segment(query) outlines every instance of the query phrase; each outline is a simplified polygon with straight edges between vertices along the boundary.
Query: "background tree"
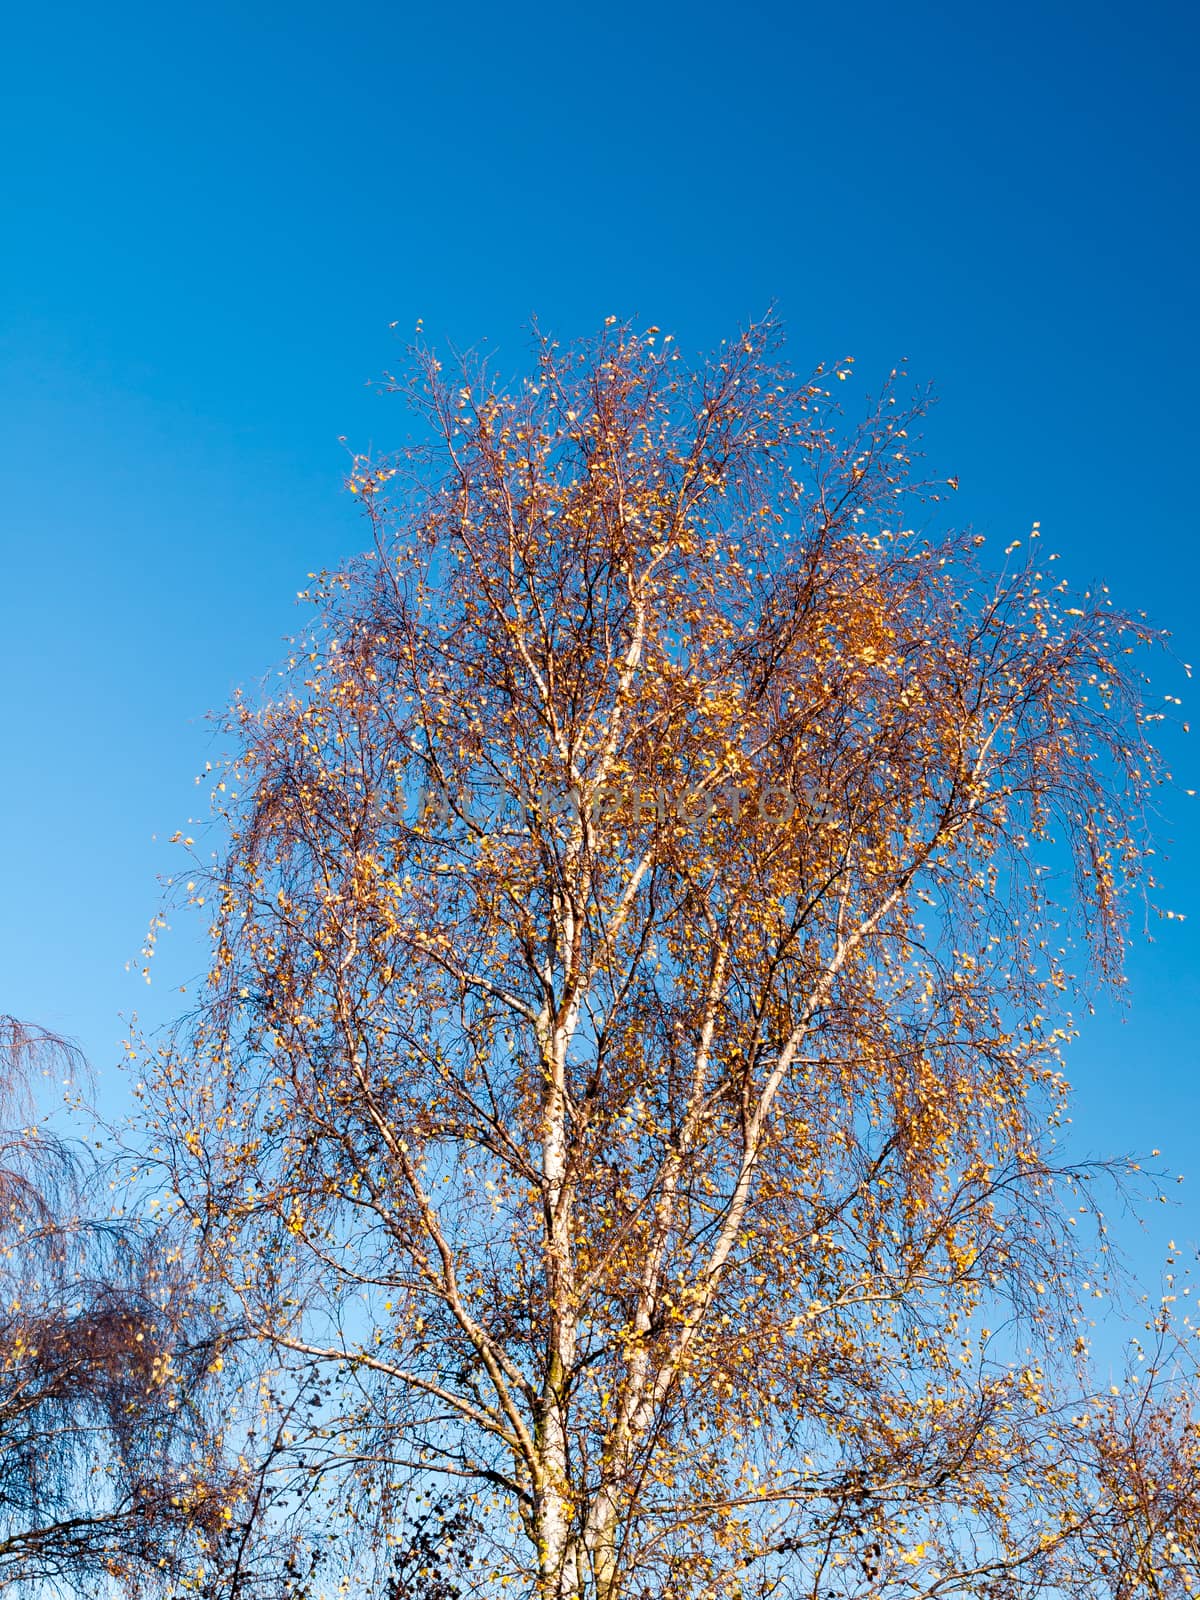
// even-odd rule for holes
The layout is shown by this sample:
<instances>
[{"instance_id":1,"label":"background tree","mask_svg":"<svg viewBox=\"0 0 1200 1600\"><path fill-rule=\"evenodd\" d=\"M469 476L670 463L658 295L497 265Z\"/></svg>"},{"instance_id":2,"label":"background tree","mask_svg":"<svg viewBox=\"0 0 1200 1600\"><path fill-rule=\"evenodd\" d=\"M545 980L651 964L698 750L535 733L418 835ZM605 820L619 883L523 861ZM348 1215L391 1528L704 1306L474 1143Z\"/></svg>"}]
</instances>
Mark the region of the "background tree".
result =
<instances>
[{"instance_id":1,"label":"background tree","mask_svg":"<svg viewBox=\"0 0 1200 1600\"><path fill-rule=\"evenodd\" d=\"M1091 1180L1056 1153L1073 974L1118 981L1127 895L1143 866L1142 805L1157 775L1129 653L1150 635L1098 593L1071 600L1038 545L991 578L975 564L976 538L909 531L939 488L913 482L910 438L925 405L890 380L859 426L846 426L831 398L846 365L798 382L780 364L776 331L757 326L689 373L665 338L610 324L593 345L565 352L542 341L532 378L508 391L469 365L451 380L421 351L408 393L429 430L405 455L353 471L376 534L373 555L316 588L317 621L268 702L234 708L238 756L215 801L232 834L221 868L188 886L216 907L209 997L149 1073L148 1107L173 1188L249 1331L280 1366L315 1365L338 1391L313 1424L330 1475L340 1455L347 1513L386 1540L394 1497L421 1484L458 1486L471 1511L476 1584L550 1597L886 1596L1183 1593L1194 1583L1195 1429L1167 1398L1180 1368L1165 1344L1135 1400L1098 1396L1085 1368Z\"/></svg>"},{"instance_id":2,"label":"background tree","mask_svg":"<svg viewBox=\"0 0 1200 1600\"><path fill-rule=\"evenodd\" d=\"M219 1469L204 1401L217 1343L210 1318L201 1316L162 1243L114 1216L104 1176L84 1146L65 1143L35 1117L32 1088L41 1074L78 1077L79 1053L58 1037L3 1016L0 1020L0 1490L0 1588L37 1593L130 1592L174 1583L223 1522L225 1476Z\"/></svg>"}]
</instances>

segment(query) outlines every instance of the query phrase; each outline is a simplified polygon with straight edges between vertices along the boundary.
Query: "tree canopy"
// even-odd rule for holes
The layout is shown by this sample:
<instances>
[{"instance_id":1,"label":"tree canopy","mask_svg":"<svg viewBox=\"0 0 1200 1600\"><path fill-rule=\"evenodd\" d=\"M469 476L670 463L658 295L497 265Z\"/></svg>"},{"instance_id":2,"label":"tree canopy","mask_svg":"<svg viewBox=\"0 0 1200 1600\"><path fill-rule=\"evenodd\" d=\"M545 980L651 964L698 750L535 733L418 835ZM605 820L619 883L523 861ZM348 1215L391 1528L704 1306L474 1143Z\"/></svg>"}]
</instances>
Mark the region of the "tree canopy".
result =
<instances>
[{"instance_id":1,"label":"tree canopy","mask_svg":"<svg viewBox=\"0 0 1200 1600\"><path fill-rule=\"evenodd\" d=\"M1195 1584L1199 1444L1168 1323L1155 1312L1141 1383L1101 1384L1088 1368L1088 1302L1101 1252L1093 1171L1073 1169L1061 1139L1071 999L1090 983L1119 983L1131 897L1146 894L1145 802L1158 778L1136 657L1154 636L1098 592L1072 596L1035 531L990 569L974 536L941 531L952 482L923 482L914 440L927 401L894 372L856 423L837 407L845 363L799 380L784 366L777 329L756 325L691 370L659 331L612 324L579 348L539 341L529 377L507 386L478 362L448 372L424 349L402 382L418 438L396 457L356 461L351 481L373 528L369 555L313 586L314 621L270 695L232 710L236 755L213 797L226 842L215 870L198 859L187 892L212 912L213 966L205 998L150 1064L144 1096L168 1182L243 1333L285 1386L324 1385L293 1431L292 1471L401 1586L411 1565L399 1510L427 1493L462 1555L440 1590L564 1600L1176 1595Z\"/></svg>"}]
</instances>

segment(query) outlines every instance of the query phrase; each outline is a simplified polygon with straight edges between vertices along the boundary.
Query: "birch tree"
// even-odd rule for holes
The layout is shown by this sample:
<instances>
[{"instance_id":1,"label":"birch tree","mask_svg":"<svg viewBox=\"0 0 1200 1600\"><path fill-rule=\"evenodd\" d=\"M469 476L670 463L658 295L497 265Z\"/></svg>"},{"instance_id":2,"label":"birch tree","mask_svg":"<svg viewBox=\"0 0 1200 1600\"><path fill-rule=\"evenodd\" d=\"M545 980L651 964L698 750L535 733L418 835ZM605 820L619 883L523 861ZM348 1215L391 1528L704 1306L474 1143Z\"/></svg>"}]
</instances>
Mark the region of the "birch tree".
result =
<instances>
[{"instance_id":1,"label":"birch tree","mask_svg":"<svg viewBox=\"0 0 1200 1600\"><path fill-rule=\"evenodd\" d=\"M17 1596L166 1594L195 1563L196 1551L220 1528L230 1474L214 1449L208 1406L213 1356L220 1342L154 1235L114 1213L102 1167L85 1145L58 1136L34 1092L43 1074L78 1084L82 1066L78 1051L50 1032L0 1015L0 1591Z\"/></svg>"},{"instance_id":2,"label":"birch tree","mask_svg":"<svg viewBox=\"0 0 1200 1600\"><path fill-rule=\"evenodd\" d=\"M857 422L838 409L849 364L793 377L771 326L754 327L690 370L667 337L611 323L585 347L539 342L530 377L507 387L479 364L448 373L423 349L403 382L418 441L396 457L356 461L350 483L373 530L370 553L312 587L313 622L268 696L233 707L236 756L214 794L221 858L189 868L188 894L212 915L213 964L204 1000L149 1066L146 1103L176 1204L191 1215L243 1329L281 1372L323 1373L332 1387L312 1423L329 1492L387 1559L400 1495L452 1495L471 1543L462 1584L545 1600L1184 1594L1195 1582L1196 1433L1175 1381L1181 1356L1156 1310L1140 1387L1089 1376L1087 1307L1104 1244L1091 1170L1072 1170L1061 1148L1073 995L1119 979L1131 890L1146 893L1143 807L1158 775L1132 655L1152 637L1100 592L1071 595L1035 532L989 564L978 537L937 531L955 484L921 481L913 450L926 399L894 372Z\"/></svg>"}]
</instances>

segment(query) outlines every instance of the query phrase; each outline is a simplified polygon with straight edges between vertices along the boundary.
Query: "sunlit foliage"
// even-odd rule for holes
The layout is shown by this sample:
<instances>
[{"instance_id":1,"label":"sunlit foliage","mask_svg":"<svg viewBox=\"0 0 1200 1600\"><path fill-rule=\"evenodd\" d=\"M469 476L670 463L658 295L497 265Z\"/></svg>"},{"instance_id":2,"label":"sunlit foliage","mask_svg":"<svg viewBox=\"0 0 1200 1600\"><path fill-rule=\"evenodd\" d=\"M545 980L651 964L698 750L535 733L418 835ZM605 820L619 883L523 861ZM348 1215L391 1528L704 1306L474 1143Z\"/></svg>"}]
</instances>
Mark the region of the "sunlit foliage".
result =
<instances>
[{"instance_id":1,"label":"sunlit foliage","mask_svg":"<svg viewBox=\"0 0 1200 1600\"><path fill-rule=\"evenodd\" d=\"M937 533L953 485L919 482L912 444L925 403L894 373L856 424L837 409L846 363L798 381L782 366L776 330L757 326L690 371L668 338L611 323L585 348L539 343L532 378L508 388L470 362L451 375L418 349L407 393L420 436L400 457L356 463L351 481L375 532L371 555L313 588L316 622L268 698L234 707L237 756L215 797L231 841L216 870L191 872L188 892L215 916L208 996L148 1071L146 1097L170 1181L246 1331L285 1373L322 1372L331 1388L308 1425L329 1505L388 1566L402 1495L451 1493L469 1550L445 1588L561 1599L1182 1594L1195 1580L1197 1432L1177 1398L1167 1332L1141 1386L1098 1395L1087 1368L1088 1253L1099 1246L1090 1174L1067 1171L1058 1146L1072 992L1119 979L1130 891L1143 883L1143 805L1158 776L1130 658L1151 636L1099 593L1071 596L1037 534L989 566L975 537Z\"/></svg>"}]
</instances>

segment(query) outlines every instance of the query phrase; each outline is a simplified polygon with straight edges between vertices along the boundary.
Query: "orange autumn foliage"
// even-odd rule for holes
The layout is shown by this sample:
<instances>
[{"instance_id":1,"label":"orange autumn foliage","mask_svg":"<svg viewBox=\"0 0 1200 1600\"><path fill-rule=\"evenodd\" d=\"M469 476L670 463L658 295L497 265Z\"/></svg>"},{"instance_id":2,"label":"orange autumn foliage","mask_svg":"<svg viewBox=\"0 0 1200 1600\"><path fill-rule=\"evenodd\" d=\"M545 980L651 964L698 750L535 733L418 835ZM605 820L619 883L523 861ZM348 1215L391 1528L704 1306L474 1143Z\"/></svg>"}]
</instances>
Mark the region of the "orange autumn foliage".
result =
<instances>
[{"instance_id":1,"label":"orange autumn foliage","mask_svg":"<svg viewBox=\"0 0 1200 1600\"><path fill-rule=\"evenodd\" d=\"M363 1497L338 1499L368 1549L402 1483L450 1484L471 1508L476 1590L556 1599L1099 1594L1189 1593L1195 1570L1195 1434L1189 1421L1146 1437L1088 1396L1073 1208L1092 1205L1058 1149L1074 971L1118 981L1128 898L1144 869L1143 803L1158 775L1129 653L1151 636L1099 594L1071 599L1036 539L989 574L972 538L910 531L942 491L913 481L912 438L924 406L891 379L857 426L834 408L829 371L799 382L782 367L776 330L755 326L691 372L661 335L611 324L586 347L539 343L533 376L510 389L470 366L452 379L423 351L408 393L426 432L405 455L356 465L352 483L375 530L373 553L315 588L316 623L270 699L235 707L236 775L216 800L231 836L221 867L193 891L216 899L209 998L156 1063L146 1092L175 1186L244 1325L279 1364L333 1374L342 1399L321 1417L323 1472L340 1452ZM1116 1489L1148 1449L1179 1460L1168 1529L1152 1532L1160 1488Z\"/></svg>"}]
</instances>

